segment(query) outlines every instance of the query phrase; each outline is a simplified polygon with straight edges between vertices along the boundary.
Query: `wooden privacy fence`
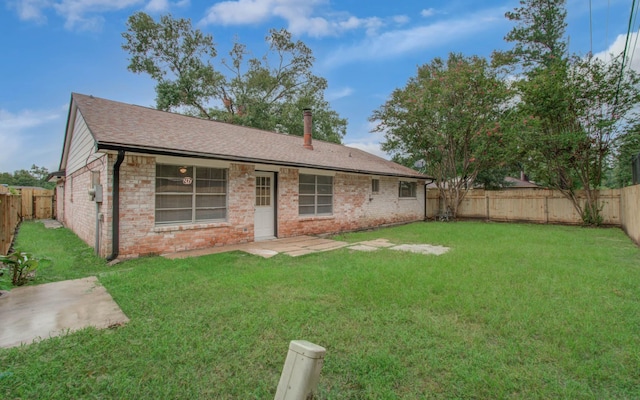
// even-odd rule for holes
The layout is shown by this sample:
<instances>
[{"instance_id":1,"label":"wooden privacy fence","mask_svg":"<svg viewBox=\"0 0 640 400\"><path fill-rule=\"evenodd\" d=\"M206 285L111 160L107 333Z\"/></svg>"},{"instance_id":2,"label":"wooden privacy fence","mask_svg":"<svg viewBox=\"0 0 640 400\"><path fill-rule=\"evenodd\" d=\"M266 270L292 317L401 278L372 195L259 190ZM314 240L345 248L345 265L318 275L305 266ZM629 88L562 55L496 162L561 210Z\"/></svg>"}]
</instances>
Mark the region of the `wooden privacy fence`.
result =
<instances>
[{"instance_id":1,"label":"wooden privacy fence","mask_svg":"<svg viewBox=\"0 0 640 400\"><path fill-rule=\"evenodd\" d=\"M479 189L469 190L458 210L458 218L465 218L482 219L490 221L509 221L560 224L582 224L582 219L573 206L572 202L563 196L561 192L547 189L512 189L497 191L490 191ZM601 214L605 225L621 226L621 189L601 190L599 196L603 208ZM431 188L428 192L427 207L427 217L432 218L437 217L442 209L438 191ZM584 203L584 193L578 191L578 196Z\"/></svg>"},{"instance_id":2,"label":"wooden privacy fence","mask_svg":"<svg viewBox=\"0 0 640 400\"><path fill-rule=\"evenodd\" d=\"M20 195L22 199L22 217L27 220L34 219L49 219L54 217L54 191L52 190L33 188L22 188L20 191Z\"/></svg>"},{"instance_id":3,"label":"wooden privacy fence","mask_svg":"<svg viewBox=\"0 0 640 400\"><path fill-rule=\"evenodd\" d=\"M35 188L22 188L15 190L10 190L4 187L0 187L0 254L6 255L10 248L16 228L20 221L24 219L49 219L54 217L54 191L50 190Z\"/></svg>"},{"instance_id":4,"label":"wooden privacy fence","mask_svg":"<svg viewBox=\"0 0 640 400\"><path fill-rule=\"evenodd\" d=\"M20 216L22 212L22 204L20 196L7 193L0 193L0 254L6 255L11 245L16 228L20 220Z\"/></svg>"},{"instance_id":5,"label":"wooden privacy fence","mask_svg":"<svg viewBox=\"0 0 640 400\"><path fill-rule=\"evenodd\" d=\"M640 185L633 185L635 186L626 187L621 190L621 203L620 201L621 213L622 227L627 234L636 244L640 245Z\"/></svg>"}]
</instances>

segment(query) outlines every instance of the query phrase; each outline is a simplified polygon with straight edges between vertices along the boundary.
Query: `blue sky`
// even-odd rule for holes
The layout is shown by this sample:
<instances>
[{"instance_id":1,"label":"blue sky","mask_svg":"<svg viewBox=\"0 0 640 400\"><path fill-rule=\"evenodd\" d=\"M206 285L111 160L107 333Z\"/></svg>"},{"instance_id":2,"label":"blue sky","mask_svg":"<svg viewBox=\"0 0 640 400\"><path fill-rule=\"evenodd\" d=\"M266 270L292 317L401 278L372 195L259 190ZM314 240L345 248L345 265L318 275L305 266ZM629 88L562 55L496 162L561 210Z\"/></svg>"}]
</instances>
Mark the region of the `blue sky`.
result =
<instances>
[{"instance_id":1,"label":"blue sky","mask_svg":"<svg viewBox=\"0 0 640 400\"><path fill-rule=\"evenodd\" d=\"M169 12L175 17L190 18L196 27L214 36L219 55L227 55L235 36L258 57L266 51L264 38L270 28L285 28L311 48L316 58L314 72L328 80L329 88L325 95L334 110L350 121L344 143L380 155L379 144L383 139L382 135L370 133L371 125L368 119L374 109L382 105L394 89L405 85L418 66L429 62L436 57L446 58L449 52L489 56L493 50L510 48L502 39L512 27L503 14L518 5L518 0L433 0L429 1L385 0L235 0L231 1L155 0L0 0L0 35L2 43L0 57L0 172L12 172L35 164L53 171L58 170L71 92L76 92L133 104L153 107L155 103L154 82L147 75L137 75L127 71L128 54L121 49L127 16L142 10L156 18ZM632 0L567 0L570 51L585 54L591 50L595 54L621 53L624 45ZM631 63L632 68L640 71L640 50Z\"/></svg>"}]
</instances>

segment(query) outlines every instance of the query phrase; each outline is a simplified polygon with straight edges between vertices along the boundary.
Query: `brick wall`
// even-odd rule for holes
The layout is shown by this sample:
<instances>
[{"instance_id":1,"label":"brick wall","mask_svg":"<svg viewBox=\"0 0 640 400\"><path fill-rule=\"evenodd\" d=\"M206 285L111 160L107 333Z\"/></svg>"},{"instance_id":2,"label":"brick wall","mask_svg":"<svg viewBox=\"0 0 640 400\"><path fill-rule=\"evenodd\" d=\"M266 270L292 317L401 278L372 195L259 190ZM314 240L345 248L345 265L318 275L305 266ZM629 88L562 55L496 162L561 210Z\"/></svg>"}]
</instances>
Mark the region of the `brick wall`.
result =
<instances>
[{"instance_id":1,"label":"brick wall","mask_svg":"<svg viewBox=\"0 0 640 400\"><path fill-rule=\"evenodd\" d=\"M155 225L155 182L156 158L149 156L127 155L120 168L120 217L119 256L125 258L195 249L254 241L254 227L255 169L253 165L232 163L228 164L228 198L227 221L221 222L175 225ZM398 199L398 178L380 177L380 192L371 194L371 177L363 175L338 173L334 176L334 211L332 216L307 217L298 216L298 170L294 168L280 168L278 175L278 197L276 201L278 218L278 238L309 234L334 233L368 228L382 225L420 220L424 218L424 200L423 183L419 182L417 197L410 199ZM103 202L99 207L102 221L99 225L100 243L100 255L105 258L112 252L112 202L113 170L116 158L113 153L70 175L65 182L63 222L93 248L95 242L96 226L96 203L90 201L87 191L91 186L91 170L101 170L100 178L104 188Z\"/></svg>"},{"instance_id":2,"label":"brick wall","mask_svg":"<svg viewBox=\"0 0 640 400\"><path fill-rule=\"evenodd\" d=\"M76 171L74 171L65 177L64 188L60 187L57 190L58 196L58 211L57 218L67 227L73 231L84 241L91 246L95 247L96 231L100 231L100 240L104 237L104 226L101 222L96 228L96 213L102 214L109 209L108 203L99 204L90 199L88 192L92 185L92 172L96 172L100 174L100 179L102 183L106 174L106 156L101 156L85 166ZM100 255L104 256L104 244L102 242ZM96 203L98 206L96 210Z\"/></svg>"},{"instance_id":3,"label":"brick wall","mask_svg":"<svg viewBox=\"0 0 640 400\"><path fill-rule=\"evenodd\" d=\"M255 188L254 169L253 165L231 164L228 170L228 216L226 222L155 226L155 157L127 156L121 167L120 186L120 255L124 257L135 257L143 255L159 254L253 241L253 205Z\"/></svg>"},{"instance_id":4,"label":"brick wall","mask_svg":"<svg viewBox=\"0 0 640 400\"><path fill-rule=\"evenodd\" d=\"M337 173L334 178L333 216L298 216L298 169L282 168L279 175L278 222L278 237L290 237L299 235L333 233L371 228L383 225L415 221L424 219L424 182L418 182L416 198L404 199L398 198L399 178L380 177L380 191L374 195L371 190L371 177L364 175Z\"/></svg>"}]
</instances>

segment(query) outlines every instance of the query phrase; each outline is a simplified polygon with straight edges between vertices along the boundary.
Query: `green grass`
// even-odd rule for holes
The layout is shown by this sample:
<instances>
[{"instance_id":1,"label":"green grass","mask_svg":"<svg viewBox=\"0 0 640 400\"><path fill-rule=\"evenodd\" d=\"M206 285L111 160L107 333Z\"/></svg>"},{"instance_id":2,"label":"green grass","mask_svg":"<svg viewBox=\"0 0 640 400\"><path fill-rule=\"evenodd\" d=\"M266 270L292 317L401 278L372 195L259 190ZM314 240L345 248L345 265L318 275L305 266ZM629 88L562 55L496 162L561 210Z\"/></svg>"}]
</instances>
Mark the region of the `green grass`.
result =
<instances>
[{"instance_id":1,"label":"green grass","mask_svg":"<svg viewBox=\"0 0 640 400\"><path fill-rule=\"evenodd\" d=\"M238 252L173 261L157 257L132 260L109 268L68 230L47 231L38 223L24 224L18 236L19 245L55 261L38 275L42 282L96 274L132 321L121 328L103 330L87 329L20 348L0 349L0 398L181 398L256 399L273 398L290 340L305 339L328 348L319 386L319 399L511 398L640 399L640 251L619 229L590 229L571 227L466 222L462 223L419 223L338 237L349 242L385 238L395 243L427 243L452 247L449 253L437 257L383 250L368 254L344 249L293 258L282 254L268 260Z\"/></svg>"}]
</instances>

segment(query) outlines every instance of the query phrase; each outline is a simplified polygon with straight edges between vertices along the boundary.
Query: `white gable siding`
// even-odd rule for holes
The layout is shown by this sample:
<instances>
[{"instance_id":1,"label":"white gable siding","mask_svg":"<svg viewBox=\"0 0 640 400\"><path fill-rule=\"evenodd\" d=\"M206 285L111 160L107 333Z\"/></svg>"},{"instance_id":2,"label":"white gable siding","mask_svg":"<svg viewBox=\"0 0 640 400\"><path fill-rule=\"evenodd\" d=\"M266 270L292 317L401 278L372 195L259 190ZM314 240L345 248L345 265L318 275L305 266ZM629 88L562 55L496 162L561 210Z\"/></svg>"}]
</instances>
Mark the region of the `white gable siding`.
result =
<instances>
[{"instance_id":1,"label":"white gable siding","mask_svg":"<svg viewBox=\"0 0 640 400\"><path fill-rule=\"evenodd\" d=\"M83 167L94 158L89 156L95 153L94 148L95 142L80 112L77 112L73 130L68 159L66 167L66 174L69 175Z\"/></svg>"}]
</instances>

